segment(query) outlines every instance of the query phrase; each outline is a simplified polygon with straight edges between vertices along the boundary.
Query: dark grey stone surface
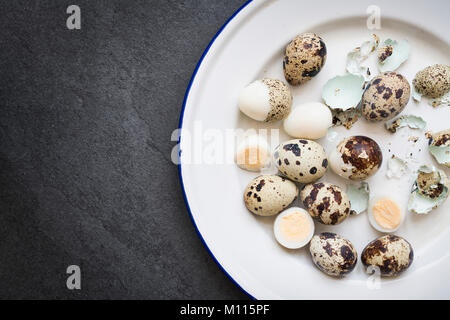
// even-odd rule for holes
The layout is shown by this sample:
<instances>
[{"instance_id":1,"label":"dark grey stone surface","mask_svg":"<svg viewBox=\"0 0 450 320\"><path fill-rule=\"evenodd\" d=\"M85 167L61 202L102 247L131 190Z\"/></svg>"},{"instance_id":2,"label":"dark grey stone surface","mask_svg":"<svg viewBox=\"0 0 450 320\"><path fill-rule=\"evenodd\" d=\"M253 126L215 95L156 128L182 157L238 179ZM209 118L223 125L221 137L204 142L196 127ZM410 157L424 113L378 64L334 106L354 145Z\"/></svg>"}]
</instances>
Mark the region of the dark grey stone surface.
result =
<instances>
[{"instance_id":1,"label":"dark grey stone surface","mask_svg":"<svg viewBox=\"0 0 450 320\"><path fill-rule=\"evenodd\" d=\"M172 131L177 127L184 93L196 64L207 44L220 27L244 1L237 0L167 1L85 1L0 1L0 298L74 298L219 299L234 299L247 298L220 269L209 255L196 232L183 201L176 168L170 161ZM80 265L82 273L82 288L79 292L66 289L66 267L72 264ZM66 27L66 9L71 3L81 6L82 30L69 31Z\"/></svg>"}]
</instances>

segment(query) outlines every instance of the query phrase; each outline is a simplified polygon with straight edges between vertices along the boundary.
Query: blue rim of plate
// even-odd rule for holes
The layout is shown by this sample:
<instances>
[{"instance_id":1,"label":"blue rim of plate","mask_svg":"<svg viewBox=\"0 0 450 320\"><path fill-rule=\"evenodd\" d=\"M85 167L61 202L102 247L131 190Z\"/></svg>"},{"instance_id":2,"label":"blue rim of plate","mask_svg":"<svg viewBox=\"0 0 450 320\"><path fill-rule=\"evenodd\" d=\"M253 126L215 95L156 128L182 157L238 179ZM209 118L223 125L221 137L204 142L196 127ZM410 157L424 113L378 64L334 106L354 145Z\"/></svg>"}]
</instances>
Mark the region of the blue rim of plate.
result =
<instances>
[{"instance_id":1,"label":"blue rim of plate","mask_svg":"<svg viewBox=\"0 0 450 320\"><path fill-rule=\"evenodd\" d=\"M185 93L181 112L178 126L181 131L184 117L184 113L188 96L189 96L190 90L196 75L203 60L209 51L211 47L217 38L231 21L249 4L254 0L250 0L245 3L237 10L233 14L222 26L214 36L204 51L196 66L192 75ZM232 281L235 285L239 288L248 296L255 301L257 299L241 287L237 281L233 279L233 278L218 261L206 243L197 226L192 214L187 198L183 181L180 155L181 157L181 150L179 150L178 157L179 155L178 173L180 181L183 197L190 216L192 222L203 244L211 256L217 264L222 270ZM181 141L181 133L178 142L178 146Z\"/></svg>"}]
</instances>

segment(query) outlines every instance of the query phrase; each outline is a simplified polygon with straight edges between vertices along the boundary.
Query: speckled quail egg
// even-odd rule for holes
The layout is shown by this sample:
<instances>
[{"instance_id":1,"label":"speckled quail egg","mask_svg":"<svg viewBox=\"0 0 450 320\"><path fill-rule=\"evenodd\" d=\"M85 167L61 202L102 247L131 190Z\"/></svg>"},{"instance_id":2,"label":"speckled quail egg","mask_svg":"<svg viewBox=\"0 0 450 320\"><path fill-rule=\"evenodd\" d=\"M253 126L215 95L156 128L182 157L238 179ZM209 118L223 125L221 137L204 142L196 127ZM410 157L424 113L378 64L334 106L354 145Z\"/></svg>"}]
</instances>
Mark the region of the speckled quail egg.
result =
<instances>
[{"instance_id":1,"label":"speckled quail egg","mask_svg":"<svg viewBox=\"0 0 450 320\"><path fill-rule=\"evenodd\" d=\"M385 194L378 194L370 199L369 204L368 211L368 215L369 221L373 228L380 232L387 233L396 232L394 231L398 230L404 220L406 210L404 205L404 201L395 192L391 193L386 192Z\"/></svg>"},{"instance_id":2,"label":"speckled quail egg","mask_svg":"<svg viewBox=\"0 0 450 320\"><path fill-rule=\"evenodd\" d=\"M438 163L442 164L445 166L450 168L450 129L437 132L433 134L429 133L427 134L429 139L429 150Z\"/></svg>"},{"instance_id":3,"label":"speckled quail egg","mask_svg":"<svg viewBox=\"0 0 450 320\"><path fill-rule=\"evenodd\" d=\"M249 211L257 215L264 216L270 216L278 214L292 203L297 198L299 191L296 185L292 181L276 175L261 175L250 182L247 186L244 192L244 202Z\"/></svg>"},{"instance_id":4,"label":"speckled quail egg","mask_svg":"<svg viewBox=\"0 0 450 320\"><path fill-rule=\"evenodd\" d=\"M269 147L267 141L262 136L256 135L250 135L242 140L238 146L235 155L235 161L237 165L241 168L245 170L252 171L258 171L264 168L270 164L271 159L271 155Z\"/></svg>"},{"instance_id":5,"label":"speckled quail egg","mask_svg":"<svg viewBox=\"0 0 450 320\"><path fill-rule=\"evenodd\" d=\"M315 265L322 271L330 276L341 277L351 272L354 268L357 262L357 253L352 243L348 240L334 233L326 232L316 235L311 239L310 246L310 254Z\"/></svg>"},{"instance_id":6,"label":"speckled quail egg","mask_svg":"<svg viewBox=\"0 0 450 320\"><path fill-rule=\"evenodd\" d=\"M311 102L302 104L294 108L287 118L283 121L284 129L290 136L297 138L312 139L318 139L326 135L328 128L332 126L333 117L329 108L325 105L319 102Z\"/></svg>"},{"instance_id":7,"label":"speckled quail egg","mask_svg":"<svg viewBox=\"0 0 450 320\"><path fill-rule=\"evenodd\" d=\"M431 98L437 98L442 96L450 90L450 66L441 64L434 64L436 65L429 66L422 70L417 73L413 81L414 88L419 93Z\"/></svg>"},{"instance_id":8,"label":"speckled quail egg","mask_svg":"<svg viewBox=\"0 0 450 320\"><path fill-rule=\"evenodd\" d=\"M414 255L412 247L408 241L401 237L394 235L385 235L374 240L367 245L364 249L361 256L362 262L366 269L371 266L378 268L382 276L395 276L403 272L410 267L413 261Z\"/></svg>"},{"instance_id":9,"label":"speckled quail egg","mask_svg":"<svg viewBox=\"0 0 450 320\"><path fill-rule=\"evenodd\" d=\"M274 232L276 240L283 246L289 249L297 249L306 245L311 239L314 233L314 223L311 217L304 209L296 207L292 207L287 209L278 215L274 223Z\"/></svg>"},{"instance_id":10,"label":"speckled quail egg","mask_svg":"<svg viewBox=\"0 0 450 320\"><path fill-rule=\"evenodd\" d=\"M274 160L277 167L280 172L287 177L292 180L303 183L309 183L319 179L325 174L328 164L327 156L322 146L315 142L310 140L298 140L294 139L280 144L276 149L274 153Z\"/></svg>"},{"instance_id":11,"label":"speckled quail egg","mask_svg":"<svg viewBox=\"0 0 450 320\"><path fill-rule=\"evenodd\" d=\"M340 223L348 217L350 213L350 202L348 197L344 191L338 186L325 182L318 182L318 183L306 185L300 193L300 198L309 214L320 222L327 225L335 225Z\"/></svg>"},{"instance_id":12,"label":"speckled quail egg","mask_svg":"<svg viewBox=\"0 0 450 320\"><path fill-rule=\"evenodd\" d=\"M264 79L254 81L241 91L238 101L238 107L243 113L254 120L268 122L272 122L284 119L290 113L292 102L292 95L288 86L282 81L275 79L264 78Z\"/></svg>"},{"instance_id":13,"label":"speckled quail egg","mask_svg":"<svg viewBox=\"0 0 450 320\"><path fill-rule=\"evenodd\" d=\"M409 100L411 89L409 84L405 77L395 72L387 72L379 75L370 82L363 95L362 100L362 113L368 121L385 121L391 119L400 113L406 106Z\"/></svg>"},{"instance_id":14,"label":"speckled quail egg","mask_svg":"<svg viewBox=\"0 0 450 320\"><path fill-rule=\"evenodd\" d=\"M286 47L283 62L283 69L286 80L292 85L297 85L306 82L319 73L325 63L327 54L326 46L322 39L317 35L313 33L303 33L292 40Z\"/></svg>"},{"instance_id":15,"label":"speckled quail egg","mask_svg":"<svg viewBox=\"0 0 450 320\"><path fill-rule=\"evenodd\" d=\"M330 165L333 171L342 177L352 180L363 180L375 174L381 166L383 158L382 156L382 152L378 144L371 138L364 136L351 136L340 142L332 152L330 156Z\"/></svg>"}]
</instances>

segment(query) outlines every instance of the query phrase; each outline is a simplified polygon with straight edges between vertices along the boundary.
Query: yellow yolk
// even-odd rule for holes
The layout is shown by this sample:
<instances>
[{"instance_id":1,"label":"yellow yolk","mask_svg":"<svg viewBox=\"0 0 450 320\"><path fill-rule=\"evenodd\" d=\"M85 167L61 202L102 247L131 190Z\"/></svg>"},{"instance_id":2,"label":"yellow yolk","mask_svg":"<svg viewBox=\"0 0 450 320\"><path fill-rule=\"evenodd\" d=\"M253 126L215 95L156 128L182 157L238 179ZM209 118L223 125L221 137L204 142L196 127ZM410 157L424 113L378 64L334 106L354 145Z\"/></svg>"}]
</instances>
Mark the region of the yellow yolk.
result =
<instances>
[{"instance_id":1,"label":"yellow yolk","mask_svg":"<svg viewBox=\"0 0 450 320\"><path fill-rule=\"evenodd\" d=\"M307 238L310 232L310 225L309 221L307 217L304 213L298 212L293 212L283 217L282 218L280 224L280 233L285 240L290 241L301 241Z\"/></svg>"},{"instance_id":2,"label":"yellow yolk","mask_svg":"<svg viewBox=\"0 0 450 320\"><path fill-rule=\"evenodd\" d=\"M243 167L254 170L263 168L267 161L268 155L267 150L263 149L256 146L252 146L246 148L237 154L236 160L237 164Z\"/></svg>"},{"instance_id":3,"label":"yellow yolk","mask_svg":"<svg viewBox=\"0 0 450 320\"><path fill-rule=\"evenodd\" d=\"M402 219L401 210L399 206L393 201L387 198L379 199L375 204L372 209L372 213L375 220L377 224L381 227L385 229L393 229L397 228L400 224Z\"/></svg>"}]
</instances>

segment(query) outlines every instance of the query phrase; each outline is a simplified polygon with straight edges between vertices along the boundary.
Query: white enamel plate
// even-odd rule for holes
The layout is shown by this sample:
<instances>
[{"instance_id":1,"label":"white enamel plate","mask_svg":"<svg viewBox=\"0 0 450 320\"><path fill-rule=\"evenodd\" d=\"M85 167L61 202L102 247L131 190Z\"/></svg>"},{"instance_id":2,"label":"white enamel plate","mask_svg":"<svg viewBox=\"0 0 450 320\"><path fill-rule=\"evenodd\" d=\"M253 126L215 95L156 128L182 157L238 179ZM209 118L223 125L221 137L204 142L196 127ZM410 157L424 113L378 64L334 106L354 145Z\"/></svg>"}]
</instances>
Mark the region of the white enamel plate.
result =
<instances>
[{"instance_id":1,"label":"white enamel plate","mask_svg":"<svg viewBox=\"0 0 450 320\"><path fill-rule=\"evenodd\" d=\"M193 77L187 92L180 123L182 130L180 141L181 154L180 175L187 204L197 229L206 246L222 268L246 293L259 299L391 299L450 298L450 249L450 200L426 216L407 212L405 221L396 234L407 239L414 248L415 258L411 267L399 277L380 280L365 273L360 261L354 271L342 279L334 279L320 272L312 263L307 248L296 250L283 249L275 240L273 233L273 217L257 217L246 210L243 201L243 191L248 182L259 174L241 170L229 160L233 155L223 154L224 163L211 163L212 155L218 151L219 142L227 130L242 129L280 128L280 141L288 140L279 123L269 125L256 122L241 114L236 104L240 89L258 78L269 77L284 80L282 68L282 54L287 43L298 34L309 31L319 34L326 44L328 53L326 64L317 76L303 86L291 87L295 104L306 102L321 101L321 89L328 79L345 73L346 54L376 33L383 40L388 38L408 40L411 45L411 56L397 71L411 82L416 72L435 63L450 64L450 35L448 24L449 1L415 1L339 1L314 1L282 0L276 1L254 1L247 4L237 12L221 30L206 51ZM428 163L437 166L450 176L450 170L437 164L428 152L424 131L401 127L395 134L389 133L382 124L369 124L362 118L349 130L339 126L334 129L335 134L318 140L328 153L345 136L361 134L375 139L381 146L384 158L383 165L376 175L367 180L373 197L380 193L395 193L407 202L415 168L420 164ZM357 216L351 216L338 226L325 226L316 224L316 232L329 231L342 235L353 243L359 255L367 243L381 235L370 226L365 212ZM434 131L448 129L450 125L450 106L433 108L424 99L418 104L411 99L403 113L421 116L427 121L427 130ZM407 173L399 179L386 177L387 160L392 154L409 159L410 167ZM381 15L380 29L368 30L367 17L379 8ZM330 171L321 179L337 184L345 190L347 182ZM203 158L188 159L187 155L197 154L199 149ZM412 136L420 137L416 144L407 140Z\"/></svg>"}]
</instances>

